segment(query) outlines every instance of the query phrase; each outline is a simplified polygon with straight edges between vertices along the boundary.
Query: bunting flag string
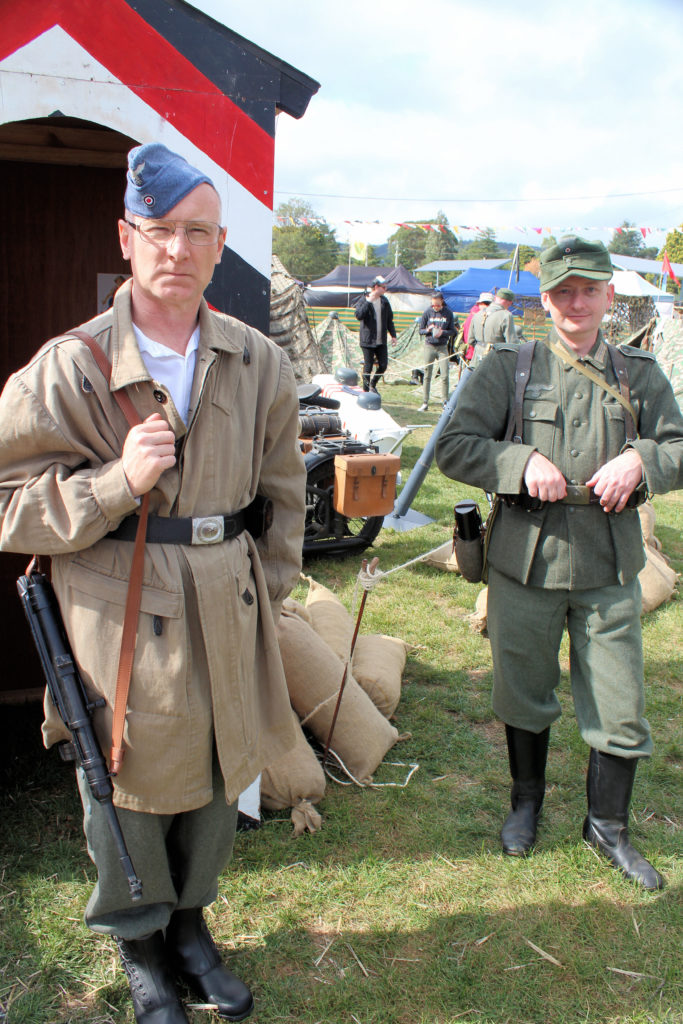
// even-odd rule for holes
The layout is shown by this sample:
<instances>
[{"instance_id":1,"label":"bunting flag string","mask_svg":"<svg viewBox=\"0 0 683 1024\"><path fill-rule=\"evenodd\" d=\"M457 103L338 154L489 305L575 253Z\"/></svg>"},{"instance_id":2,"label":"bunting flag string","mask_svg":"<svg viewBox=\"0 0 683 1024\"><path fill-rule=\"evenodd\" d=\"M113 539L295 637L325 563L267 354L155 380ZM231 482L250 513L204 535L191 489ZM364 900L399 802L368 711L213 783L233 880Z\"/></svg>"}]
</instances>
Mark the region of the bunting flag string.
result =
<instances>
[{"instance_id":1,"label":"bunting flag string","mask_svg":"<svg viewBox=\"0 0 683 1024\"><path fill-rule=\"evenodd\" d=\"M486 231L514 231L527 235L553 235L576 234L583 235L598 232L602 233L609 232L620 234L633 231L640 232L646 241L649 234L665 234L672 230L677 230L678 226L659 227L645 226L604 226L600 227L503 225L489 226L434 223L422 221L379 221L355 220L329 221L321 217L284 217L276 215L274 219L274 228L292 227L321 226L325 225L334 229L353 229L361 226L368 227L385 228L390 233L397 229L416 230L427 232L446 233L450 232L455 235L470 233L480 234Z\"/></svg>"}]
</instances>

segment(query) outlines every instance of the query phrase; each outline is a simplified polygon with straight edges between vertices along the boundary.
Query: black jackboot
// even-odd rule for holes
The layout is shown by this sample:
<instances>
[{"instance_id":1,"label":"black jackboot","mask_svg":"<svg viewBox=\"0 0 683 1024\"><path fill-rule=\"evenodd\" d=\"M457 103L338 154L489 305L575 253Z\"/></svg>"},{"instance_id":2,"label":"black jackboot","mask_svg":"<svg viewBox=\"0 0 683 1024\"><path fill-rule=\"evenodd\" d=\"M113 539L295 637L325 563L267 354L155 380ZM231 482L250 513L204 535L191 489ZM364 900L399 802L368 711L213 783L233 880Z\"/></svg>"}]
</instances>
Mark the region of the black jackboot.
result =
<instances>
[{"instance_id":1,"label":"black jackboot","mask_svg":"<svg viewBox=\"0 0 683 1024\"><path fill-rule=\"evenodd\" d=\"M629 842L628 814L638 758L623 758L591 749L587 778L588 813L583 826L583 838L592 846L604 854L611 863L622 871L626 877L648 890L663 889L665 881L656 870Z\"/></svg>"},{"instance_id":2,"label":"black jackboot","mask_svg":"<svg viewBox=\"0 0 683 1024\"><path fill-rule=\"evenodd\" d=\"M510 771L513 781L511 792L511 810L501 830L503 853L513 856L526 856L535 844L537 825L545 793L545 771L550 729L546 729L539 734L505 725L508 748Z\"/></svg>"},{"instance_id":3,"label":"black jackboot","mask_svg":"<svg viewBox=\"0 0 683 1024\"><path fill-rule=\"evenodd\" d=\"M180 1002L173 975L167 962L167 955L162 932L158 931L147 938L138 940L115 939L118 947L121 961L129 983L137 1024L188 1024L188 1019Z\"/></svg>"},{"instance_id":4,"label":"black jackboot","mask_svg":"<svg viewBox=\"0 0 683 1024\"><path fill-rule=\"evenodd\" d=\"M249 988L223 965L219 953L203 918L202 907L175 911L172 915L166 933L166 952L169 962L178 974L201 999L204 1003L217 1005L219 1017L232 1021L240 1021L250 1015L253 1009L253 999Z\"/></svg>"}]
</instances>

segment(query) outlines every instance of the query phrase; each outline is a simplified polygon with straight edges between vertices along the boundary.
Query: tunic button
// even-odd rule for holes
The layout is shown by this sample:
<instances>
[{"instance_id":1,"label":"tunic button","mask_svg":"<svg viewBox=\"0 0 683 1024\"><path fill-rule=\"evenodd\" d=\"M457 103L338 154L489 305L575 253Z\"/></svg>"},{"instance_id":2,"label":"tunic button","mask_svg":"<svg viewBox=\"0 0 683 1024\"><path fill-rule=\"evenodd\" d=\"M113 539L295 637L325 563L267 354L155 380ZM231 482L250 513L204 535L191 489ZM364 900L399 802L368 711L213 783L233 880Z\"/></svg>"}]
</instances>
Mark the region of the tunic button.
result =
<instances>
[{"instance_id":1,"label":"tunic button","mask_svg":"<svg viewBox=\"0 0 683 1024\"><path fill-rule=\"evenodd\" d=\"M536 414L535 410L531 410L529 414L530 416L530 418L535 418Z\"/></svg>"},{"instance_id":2,"label":"tunic button","mask_svg":"<svg viewBox=\"0 0 683 1024\"><path fill-rule=\"evenodd\" d=\"M581 426L581 420L577 418L573 420L573 426L577 427Z\"/></svg>"},{"instance_id":3,"label":"tunic button","mask_svg":"<svg viewBox=\"0 0 683 1024\"><path fill-rule=\"evenodd\" d=\"M573 448L570 452L570 455L573 457L578 457L580 453L578 450L574 449Z\"/></svg>"},{"instance_id":4,"label":"tunic button","mask_svg":"<svg viewBox=\"0 0 683 1024\"><path fill-rule=\"evenodd\" d=\"M576 392L575 394L575 398L577 399L581 399L583 398L583 394L580 392Z\"/></svg>"},{"instance_id":5,"label":"tunic button","mask_svg":"<svg viewBox=\"0 0 683 1024\"><path fill-rule=\"evenodd\" d=\"M161 404L166 404L167 400L167 395L163 391L159 389L155 389L153 392L154 397L157 402Z\"/></svg>"}]
</instances>

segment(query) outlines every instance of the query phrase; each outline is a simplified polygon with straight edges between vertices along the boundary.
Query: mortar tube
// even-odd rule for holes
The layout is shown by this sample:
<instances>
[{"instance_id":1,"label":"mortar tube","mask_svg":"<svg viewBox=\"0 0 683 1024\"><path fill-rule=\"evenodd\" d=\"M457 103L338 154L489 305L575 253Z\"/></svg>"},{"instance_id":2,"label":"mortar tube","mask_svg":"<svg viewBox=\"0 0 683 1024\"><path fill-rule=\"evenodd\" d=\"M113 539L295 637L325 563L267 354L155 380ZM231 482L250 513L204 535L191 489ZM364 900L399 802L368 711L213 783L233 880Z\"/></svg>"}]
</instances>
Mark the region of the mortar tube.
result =
<instances>
[{"instance_id":1,"label":"mortar tube","mask_svg":"<svg viewBox=\"0 0 683 1024\"><path fill-rule=\"evenodd\" d=\"M435 454L436 444L453 414L461 393L469 381L474 371L464 363L461 363L462 372L458 383L448 400L442 414L418 459L411 473L395 503L393 512L388 515L385 519L399 518L405 515L409 509L411 503L423 482L430 468Z\"/></svg>"}]
</instances>

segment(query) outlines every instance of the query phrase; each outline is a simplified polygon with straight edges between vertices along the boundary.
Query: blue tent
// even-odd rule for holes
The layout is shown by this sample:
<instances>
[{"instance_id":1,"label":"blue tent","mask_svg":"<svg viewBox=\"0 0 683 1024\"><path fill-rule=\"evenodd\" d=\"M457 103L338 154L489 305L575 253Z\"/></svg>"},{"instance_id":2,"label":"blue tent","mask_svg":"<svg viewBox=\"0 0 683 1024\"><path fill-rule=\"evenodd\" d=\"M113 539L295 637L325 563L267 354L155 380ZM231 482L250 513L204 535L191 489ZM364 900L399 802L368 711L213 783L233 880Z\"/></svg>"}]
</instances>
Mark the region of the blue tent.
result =
<instances>
[{"instance_id":1,"label":"blue tent","mask_svg":"<svg viewBox=\"0 0 683 1024\"><path fill-rule=\"evenodd\" d=\"M540 300L539 280L531 272L520 271L518 282L514 273L510 282L510 271L471 268L452 280L442 285L440 289L449 308L455 312L468 312L482 292L495 292L497 288L508 287L520 298L535 298Z\"/></svg>"}]
</instances>

